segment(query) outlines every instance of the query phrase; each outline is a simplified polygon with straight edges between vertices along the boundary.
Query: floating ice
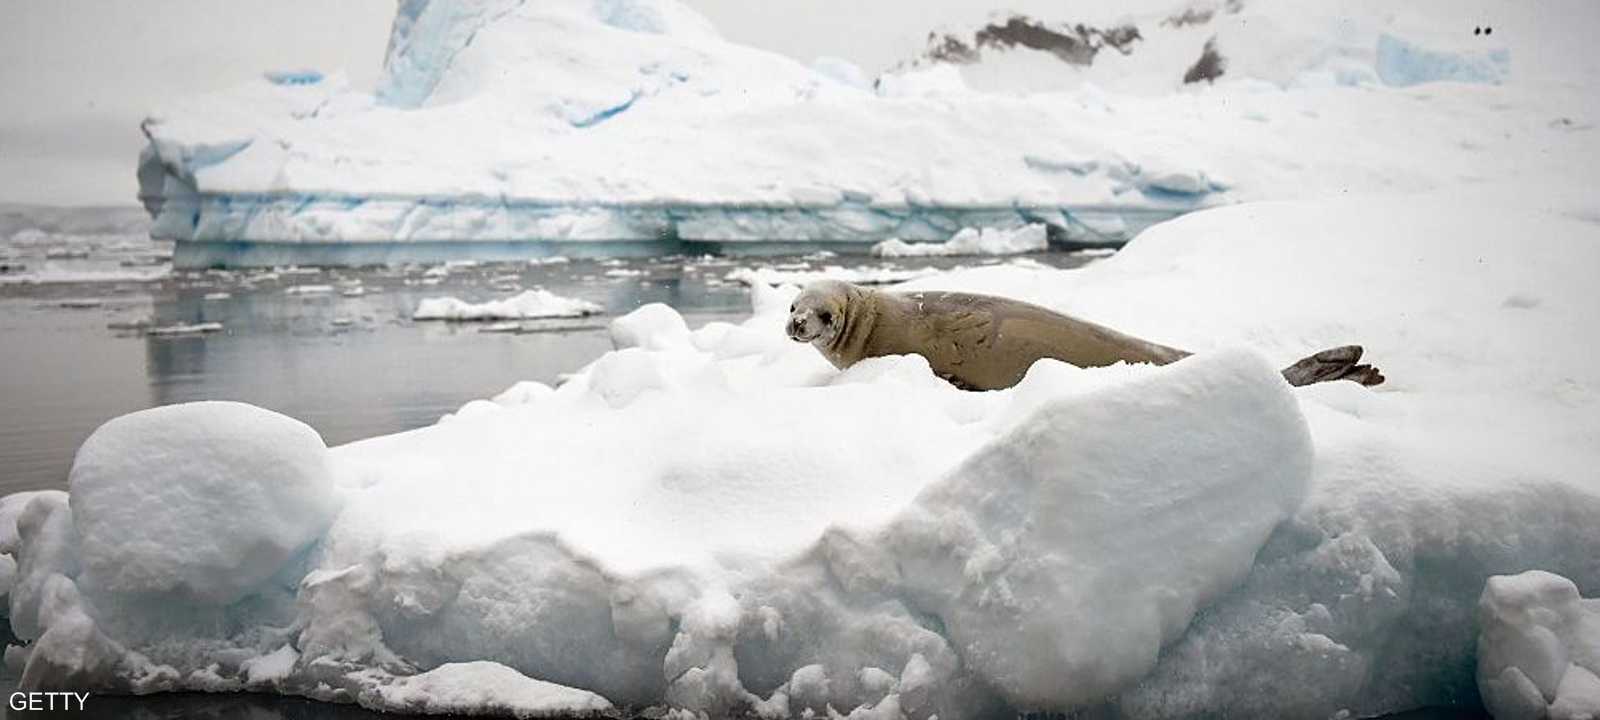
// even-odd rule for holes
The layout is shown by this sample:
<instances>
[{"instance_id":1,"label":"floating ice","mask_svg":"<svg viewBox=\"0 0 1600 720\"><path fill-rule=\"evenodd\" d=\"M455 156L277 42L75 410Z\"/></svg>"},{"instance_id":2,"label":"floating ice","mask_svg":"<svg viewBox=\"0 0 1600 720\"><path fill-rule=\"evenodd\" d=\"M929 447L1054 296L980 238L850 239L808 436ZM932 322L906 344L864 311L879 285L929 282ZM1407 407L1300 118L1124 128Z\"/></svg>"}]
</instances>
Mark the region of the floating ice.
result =
<instances>
[{"instance_id":1,"label":"floating ice","mask_svg":"<svg viewBox=\"0 0 1600 720\"><path fill-rule=\"evenodd\" d=\"M0 274L0 284L56 284L132 282L137 283L158 282L168 279L171 274L171 267L161 267L113 270L71 269L48 266L35 270Z\"/></svg>"},{"instance_id":2,"label":"floating ice","mask_svg":"<svg viewBox=\"0 0 1600 720\"><path fill-rule=\"evenodd\" d=\"M563 297L542 289L533 289L509 298L473 304L453 297L423 299L412 316L414 320L447 320L464 321L580 317L603 312L602 306L585 300Z\"/></svg>"},{"instance_id":3,"label":"floating ice","mask_svg":"<svg viewBox=\"0 0 1600 720\"><path fill-rule=\"evenodd\" d=\"M965 228L943 243L907 243L898 239L891 239L873 246L871 250L873 255L885 257L910 257L976 255L1005 255L1044 251L1048 249L1046 225L1036 223L1013 229L985 228L981 229Z\"/></svg>"},{"instance_id":4,"label":"floating ice","mask_svg":"<svg viewBox=\"0 0 1600 720\"><path fill-rule=\"evenodd\" d=\"M112 328L116 329L142 329L146 334L156 336L178 336L207 334L222 331L224 327L222 323L216 322L184 323L162 326L149 327L147 321L127 328Z\"/></svg>"},{"instance_id":5,"label":"floating ice","mask_svg":"<svg viewBox=\"0 0 1600 720\"><path fill-rule=\"evenodd\" d=\"M865 285L892 284L940 273L936 268L924 268L910 269L894 267L851 267L828 265L817 269L803 268L787 269L770 267L748 268L737 268L725 274L726 280L739 282L748 285L803 285L821 279L831 279Z\"/></svg>"}]
</instances>

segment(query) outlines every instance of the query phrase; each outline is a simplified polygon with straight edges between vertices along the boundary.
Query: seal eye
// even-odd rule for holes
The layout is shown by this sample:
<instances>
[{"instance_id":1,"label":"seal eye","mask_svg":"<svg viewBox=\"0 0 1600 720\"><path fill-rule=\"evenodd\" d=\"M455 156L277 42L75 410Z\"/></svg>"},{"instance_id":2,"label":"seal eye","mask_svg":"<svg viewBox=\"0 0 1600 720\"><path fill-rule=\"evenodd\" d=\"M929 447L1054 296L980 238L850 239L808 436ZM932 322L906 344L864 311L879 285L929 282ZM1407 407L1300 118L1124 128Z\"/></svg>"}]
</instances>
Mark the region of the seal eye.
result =
<instances>
[{"instance_id":1,"label":"seal eye","mask_svg":"<svg viewBox=\"0 0 1600 720\"><path fill-rule=\"evenodd\" d=\"M795 304L791 304L789 311L791 314L795 312L797 305Z\"/></svg>"},{"instance_id":2,"label":"seal eye","mask_svg":"<svg viewBox=\"0 0 1600 720\"><path fill-rule=\"evenodd\" d=\"M819 313L819 319L825 324L832 324L832 314L828 311L823 311Z\"/></svg>"}]
</instances>

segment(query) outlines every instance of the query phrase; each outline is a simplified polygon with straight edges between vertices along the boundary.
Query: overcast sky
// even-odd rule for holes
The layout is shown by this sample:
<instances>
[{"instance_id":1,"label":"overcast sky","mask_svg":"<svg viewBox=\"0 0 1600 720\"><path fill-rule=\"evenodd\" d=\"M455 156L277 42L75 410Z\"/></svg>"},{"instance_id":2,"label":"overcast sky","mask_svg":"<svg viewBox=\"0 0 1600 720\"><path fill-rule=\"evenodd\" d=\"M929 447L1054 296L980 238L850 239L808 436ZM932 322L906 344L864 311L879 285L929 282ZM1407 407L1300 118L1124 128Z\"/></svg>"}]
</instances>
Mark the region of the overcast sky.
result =
<instances>
[{"instance_id":1,"label":"overcast sky","mask_svg":"<svg viewBox=\"0 0 1600 720\"><path fill-rule=\"evenodd\" d=\"M370 88L380 71L394 0L0 0L0 202L67 204L134 204L135 163L143 141L137 126L149 108L178 96L224 88L257 77L263 69L344 69L357 87ZM690 0L731 39L786 53L807 62L822 54L845 57L873 72L920 50L927 32L937 25L977 23L998 7L1034 13L1060 4L1060 0Z\"/></svg>"}]
</instances>

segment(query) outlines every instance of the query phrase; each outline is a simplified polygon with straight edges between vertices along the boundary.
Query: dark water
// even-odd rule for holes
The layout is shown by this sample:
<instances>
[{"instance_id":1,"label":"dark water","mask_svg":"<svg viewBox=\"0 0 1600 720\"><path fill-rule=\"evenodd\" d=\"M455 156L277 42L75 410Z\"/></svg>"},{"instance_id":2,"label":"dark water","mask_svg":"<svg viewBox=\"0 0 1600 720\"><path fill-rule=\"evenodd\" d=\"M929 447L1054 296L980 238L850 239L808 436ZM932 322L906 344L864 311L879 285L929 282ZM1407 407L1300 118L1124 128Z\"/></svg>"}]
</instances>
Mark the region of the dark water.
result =
<instances>
[{"instance_id":1,"label":"dark water","mask_svg":"<svg viewBox=\"0 0 1600 720\"><path fill-rule=\"evenodd\" d=\"M75 448L101 423L123 413L166 404L207 399L245 401L298 418L316 428L330 445L425 426L473 399L490 397L523 379L553 383L611 348L607 320L648 303L661 302L677 308L693 327L712 320L741 320L749 314L748 289L727 275L740 267L804 271L831 265L872 272L1002 262L969 258L890 261L866 258L808 256L735 260L715 257L669 257L619 260L584 260L536 265L525 262L367 268L176 272L156 282L108 281L107 277L171 272L159 248L136 236L49 236L11 243L8 261L26 267L0 279L0 494L29 489L64 487ZM519 332L484 332L486 323L413 322L410 317L423 297L451 296L474 302L502 298L536 287L601 304L604 315L578 320L526 322ZM220 332L163 338L128 326L143 322L155 327L220 322ZM1050 252L1026 259L1061 267L1083 264L1089 256ZM71 279L88 272L97 282L21 282L28 279ZM294 287L329 288L316 294L296 294Z\"/></svg>"}]
</instances>

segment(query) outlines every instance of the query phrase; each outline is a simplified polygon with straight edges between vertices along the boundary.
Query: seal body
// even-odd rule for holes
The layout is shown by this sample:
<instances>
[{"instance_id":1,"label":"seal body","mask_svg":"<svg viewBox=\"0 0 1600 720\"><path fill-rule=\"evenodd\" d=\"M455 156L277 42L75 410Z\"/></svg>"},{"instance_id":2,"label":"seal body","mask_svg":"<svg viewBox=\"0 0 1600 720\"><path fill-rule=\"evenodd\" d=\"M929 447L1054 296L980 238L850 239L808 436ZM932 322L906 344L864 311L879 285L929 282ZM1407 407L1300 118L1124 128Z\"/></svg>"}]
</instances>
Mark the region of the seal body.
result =
<instances>
[{"instance_id":1,"label":"seal body","mask_svg":"<svg viewBox=\"0 0 1600 720\"><path fill-rule=\"evenodd\" d=\"M1150 342L1032 304L994 296L949 292L888 293L841 283L826 282L809 286L796 301L795 311L802 313L815 308L811 315L817 322L838 322L838 328L810 339L834 366L844 369L865 358L902 354L917 354L925 357L936 374L960 387L984 390L1014 386L1038 359L1052 358L1080 367L1106 366L1120 361L1165 364L1189 355L1184 351ZM808 319L790 318L791 337L802 340Z\"/></svg>"},{"instance_id":2,"label":"seal body","mask_svg":"<svg viewBox=\"0 0 1600 720\"><path fill-rule=\"evenodd\" d=\"M987 295L933 291L905 293L884 292L836 281L820 281L807 286L792 305L787 331L792 340L812 343L834 365L842 370L865 358L913 353L924 357L937 375L962 388L978 390L1003 389L1017 384L1036 361L1050 357L1079 367L1101 367L1119 362L1167 364L1189 356L1186 351L1137 338L1104 326L1021 301ZM1344 346L1313 355L1284 370L1285 378L1294 385L1348 378L1368 385L1382 382L1382 376L1371 366L1355 364L1362 352L1358 346Z\"/></svg>"}]
</instances>

